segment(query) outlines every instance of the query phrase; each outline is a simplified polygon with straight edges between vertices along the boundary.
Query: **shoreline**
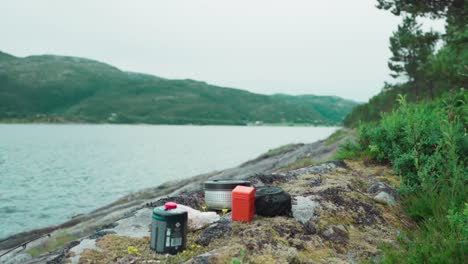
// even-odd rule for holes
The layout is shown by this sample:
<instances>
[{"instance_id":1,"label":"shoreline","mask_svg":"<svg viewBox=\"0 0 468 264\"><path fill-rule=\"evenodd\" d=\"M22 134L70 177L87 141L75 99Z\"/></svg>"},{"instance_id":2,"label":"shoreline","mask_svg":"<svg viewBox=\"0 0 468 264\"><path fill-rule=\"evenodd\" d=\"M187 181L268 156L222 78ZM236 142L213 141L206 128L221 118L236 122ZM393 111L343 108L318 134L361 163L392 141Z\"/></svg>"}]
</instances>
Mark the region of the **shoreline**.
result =
<instances>
[{"instance_id":1,"label":"shoreline","mask_svg":"<svg viewBox=\"0 0 468 264\"><path fill-rule=\"evenodd\" d=\"M336 127L341 128L343 124L305 124L293 123L289 124L281 123L266 123L261 125L243 124L180 124L150 123L111 123L105 122L101 123L91 122L5 122L0 120L0 125L106 125L129 126L201 126L225 127L280 127Z\"/></svg>"},{"instance_id":2,"label":"shoreline","mask_svg":"<svg viewBox=\"0 0 468 264\"><path fill-rule=\"evenodd\" d=\"M308 263L312 260L321 263L359 263L363 261L378 261L382 255L381 247L382 243L398 244L397 236L403 231L413 229L416 225L403 211L397 191L401 179L392 172L391 167L366 160L333 160L337 147L346 140L354 138L353 131L340 131L327 139L313 143L284 146L261 155L236 167L201 175L177 182L170 182L123 197L111 204L76 218L74 223L55 227L39 239L23 244L29 234L24 233L0 242L0 256L15 245L20 246L0 258L0 262L7 264L60 263L76 264L87 263L230 263L237 258L247 263ZM202 182L216 179L250 180L255 187L269 185L281 188L291 196L291 212L287 215L268 217L256 214L250 223L231 222L230 213L200 227L191 227L187 233L187 249L177 255L157 254L149 248L151 213L155 207L160 206L169 201L203 211L205 205ZM137 254L132 253L134 248Z\"/></svg>"},{"instance_id":3,"label":"shoreline","mask_svg":"<svg viewBox=\"0 0 468 264\"><path fill-rule=\"evenodd\" d=\"M257 175L262 174L272 173L291 164L300 159L306 157L319 161L325 161L331 157L339 144L346 139L342 138L331 144L327 144L324 139L310 144L299 144L289 145L279 151L272 153L267 152L254 159L245 162L236 167L228 169L197 175L183 180L167 182L155 187L145 189L123 197L110 204L97 209L87 214L78 215L61 224L16 234L0 240L0 255L10 249L28 243L24 248L14 250L6 256L22 255L31 250L47 243L49 239L56 237L65 232L70 235L70 239L65 245L61 245L63 250L72 242L110 226L114 223L131 215L145 207L149 202L166 197L173 197L185 192L199 190L203 181L210 179L230 178L231 179L243 179ZM52 255L54 251L45 251ZM50 237L46 236L50 233Z\"/></svg>"},{"instance_id":4,"label":"shoreline","mask_svg":"<svg viewBox=\"0 0 468 264\"><path fill-rule=\"evenodd\" d=\"M5 206L9 206L20 213L5 211L5 220L1 228L0 240L18 233L60 224L80 214L85 214L115 201L125 195L140 191L145 188L157 186L169 180L184 179L209 172L236 166L276 147L291 142L310 142L324 138L335 131L337 127L303 128L290 129L286 128L259 128L171 126L118 126L28 125L2 125L6 141L3 162L4 173L0 173L13 183L2 186L5 191ZM9 190L31 174L40 182L49 182L48 186L58 184L59 175L62 182L69 177L68 184L75 182L80 183L85 181L78 181L71 178L91 178L85 182L107 183L105 192L95 185L84 186L86 193L60 186L37 190L37 193L26 191L35 189L26 184L20 190L29 194L19 201L10 198L15 196ZM104 140L97 145L102 152L90 163L95 170L82 173L82 162L88 160L86 153L92 153L92 151L84 151L74 158L74 150L82 146L78 144L71 144L73 148L68 147L68 135L75 135L75 128L83 132L78 141L87 144L85 150L97 149L88 143L95 138L94 133ZM71 166L66 172L54 171L55 178L41 172L51 166L43 162L43 160L58 160L61 167ZM119 144L118 151L126 157L140 157L137 162L115 157L106 150L114 144ZM30 152L30 148L22 145L23 138L30 138L36 149L40 149L47 154L46 159L42 159L40 155ZM15 168L31 164L30 174L15 174ZM216 146L210 146L211 139L208 135L212 134L223 140ZM158 150L142 151L134 145L148 146L157 146ZM114 131L122 131L124 136L105 135ZM233 146L228 142L239 138L241 145ZM50 137L48 133L57 131L64 136ZM178 139L171 134L185 134L187 139ZM159 142L165 143L166 139L176 140L170 144L158 146ZM73 194L83 198L88 202L76 201ZM180 166L179 161L187 159L188 166ZM29 210L28 218L22 218L23 212ZM164 153L169 153L173 158L167 160ZM61 209L63 204L67 204L67 212ZM22 162L21 156L30 157ZM59 149L63 156L55 154ZM128 145L126 139L134 140ZM114 164L107 161L122 161ZM145 135L134 139L134 135ZM112 182L104 178L113 178ZM92 197L101 197L94 201ZM201 158L199 153L206 153ZM55 200L58 194L62 197ZM131 151L132 155L124 155ZM163 159L170 164L165 165ZM101 177L109 173L109 177ZM37 202L39 198L45 202ZM28 131L34 131L30 136ZM24 153L18 156L14 153ZM223 152L228 148L230 152ZM244 141L251 142L245 145ZM196 137L189 135L202 135ZM44 212L44 217L39 216Z\"/></svg>"}]
</instances>

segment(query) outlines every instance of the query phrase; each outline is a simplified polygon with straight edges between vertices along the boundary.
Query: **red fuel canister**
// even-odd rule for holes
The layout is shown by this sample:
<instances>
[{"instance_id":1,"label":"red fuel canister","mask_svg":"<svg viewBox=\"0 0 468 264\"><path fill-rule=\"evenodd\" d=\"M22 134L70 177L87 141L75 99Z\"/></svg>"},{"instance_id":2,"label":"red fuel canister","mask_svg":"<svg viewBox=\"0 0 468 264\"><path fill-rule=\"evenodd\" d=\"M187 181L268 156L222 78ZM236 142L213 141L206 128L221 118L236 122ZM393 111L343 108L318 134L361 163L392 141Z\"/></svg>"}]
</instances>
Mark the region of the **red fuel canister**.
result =
<instances>
[{"instance_id":1,"label":"red fuel canister","mask_svg":"<svg viewBox=\"0 0 468 264\"><path fill-rule=\"evenodd\" d=\"M238 186L233 189L232 194L232 220L235 221L249 222L252 220L254 213L255 191L255 188L251 187L242 186Z\"/></svg>"}]
</instances>

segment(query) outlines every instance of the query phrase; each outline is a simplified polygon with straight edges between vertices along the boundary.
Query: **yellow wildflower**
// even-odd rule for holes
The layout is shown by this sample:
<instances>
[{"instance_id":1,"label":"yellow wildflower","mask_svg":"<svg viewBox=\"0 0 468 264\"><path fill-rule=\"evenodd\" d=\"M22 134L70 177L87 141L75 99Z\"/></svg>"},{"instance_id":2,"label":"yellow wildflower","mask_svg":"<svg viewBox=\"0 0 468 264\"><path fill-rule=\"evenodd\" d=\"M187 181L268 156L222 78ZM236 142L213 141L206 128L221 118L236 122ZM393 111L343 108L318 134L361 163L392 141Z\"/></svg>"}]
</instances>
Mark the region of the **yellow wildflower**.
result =
<instances>
[{"instance_id":1,"label":"yellow wildflower","mask_svg":"<svg viewBox=\"0 0 468 264\"><path fill-rule=\"evenodd\" d=\"M128 246L127 250L129 254L134 254L138 255L139 254L139 250L135 247L131 246Z\"/></svg>"}]
</instances>

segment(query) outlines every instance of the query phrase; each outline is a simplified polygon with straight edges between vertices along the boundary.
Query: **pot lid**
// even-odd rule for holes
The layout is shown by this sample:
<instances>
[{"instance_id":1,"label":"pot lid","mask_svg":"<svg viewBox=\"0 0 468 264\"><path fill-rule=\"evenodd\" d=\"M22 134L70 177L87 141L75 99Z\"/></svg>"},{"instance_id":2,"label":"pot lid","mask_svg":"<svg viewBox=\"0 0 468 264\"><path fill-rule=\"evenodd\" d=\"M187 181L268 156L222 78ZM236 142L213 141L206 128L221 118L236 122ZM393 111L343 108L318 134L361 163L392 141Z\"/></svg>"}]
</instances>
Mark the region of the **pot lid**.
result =
<instances>
[{"instance_id":1,"label":"pot lid","mask_svg":"<svg viewBox=\"0 0 468 264\"><path fill-rule=\"evenodd\" d=\"M204 189L213 190L231 190L235 188L235 187L239 185L246 186L250 186L250 181L238 180L211 180L209 181L205 181L204 184Z\"/></svg>"},{"instance_id":2,"label":"pot lid","mask_svg":"<svg viewBox=\"0 0 468 264\"><path fill-rule=\"evenodd\" d=\"M274 195L280 194L284 192L281 188L273 186L261 186L256 189L255 197L271 196Z\"/></svg>"},{"instance_id":3,"label":"pot lid","mask_svg":"<svg viewBox=\"0 0 468 264\"><path fill-rule=\"evenodd\" d=\"M177 204L172 202L168 202L163 206L161 206L154 208L153 212L153 216L154 215L160 216L168 218L181 216L186 215L187 215L187 211L177 207Z\"/></svg>"}]
</instances>

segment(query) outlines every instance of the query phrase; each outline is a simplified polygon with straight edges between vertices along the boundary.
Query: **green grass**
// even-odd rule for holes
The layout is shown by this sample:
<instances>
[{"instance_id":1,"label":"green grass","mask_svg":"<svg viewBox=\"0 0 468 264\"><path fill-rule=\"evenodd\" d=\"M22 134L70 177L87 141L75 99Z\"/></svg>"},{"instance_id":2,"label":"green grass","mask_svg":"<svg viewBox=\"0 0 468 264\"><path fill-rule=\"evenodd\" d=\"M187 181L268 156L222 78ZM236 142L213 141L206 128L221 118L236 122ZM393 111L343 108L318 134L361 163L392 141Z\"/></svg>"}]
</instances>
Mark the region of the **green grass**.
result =
<instances>
[{"instance_id":1,"label":"green grass","mask_svg":"<svg viewBox=\"0 0 468 264\"><path fill-rule=\"evenodd\" d=\"M71 235L65 232L62 232L57 235L48 239L48 241L44 244L39 245L41 246L34 247L28 250L27 249L27 253L34 257L40 256L41 254L52 251L68 243L77 239L79 238L76 236Z\"/></svg>"},{"instance_id":2,"label":"green grass","mask_svg":"<svg viewBox=\"0 0 468 264\"><path fill-rule=\"evenodd\" d=\"M111 234L103 237L95 243L102 250L85 250L81 255L80 260L84 263L113 263L119 259L125 263L134 261L136 263L145 263L145 261L154 261L157 263L183 263L193 257L204 253L207 249L196 244L195 241L197 237L190 231L188 238L187 247L184 251L174 255L170 255L156 254L149 246L149 237L137 238L125 237Z\"/></svg>"}]
</instances>

